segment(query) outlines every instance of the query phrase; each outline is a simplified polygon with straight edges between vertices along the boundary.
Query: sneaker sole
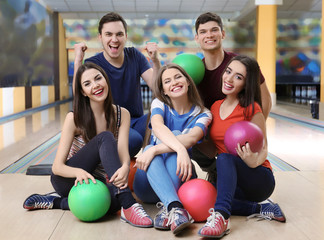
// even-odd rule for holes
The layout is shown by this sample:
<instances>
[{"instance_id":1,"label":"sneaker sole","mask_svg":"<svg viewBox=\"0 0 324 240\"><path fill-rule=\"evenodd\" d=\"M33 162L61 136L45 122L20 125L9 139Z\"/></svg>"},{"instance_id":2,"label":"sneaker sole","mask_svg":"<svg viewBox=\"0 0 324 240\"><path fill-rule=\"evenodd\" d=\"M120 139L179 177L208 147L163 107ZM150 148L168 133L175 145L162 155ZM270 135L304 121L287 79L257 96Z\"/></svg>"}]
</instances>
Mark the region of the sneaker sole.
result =
<instances>
[{"instance_id":1,"label":"sneaker sole","mask_svg":"<svg viewBox=\"0 0 324 240\"><path fill-rule=\"evenodd\" d=\"M176 235L180 233L183 229L187 227L193 223L193 221L188 221L190 222L183 223L183 224L178 226L177 228L173 230L173 234Z\"/></svg>"},{"instance_id":2,"label":"sneaker sole","mask_svg":"<svg viewBox=\"0 0 324 240\"><path fill-rule=\"evenodd\" d=\"M120 220L125 223L127 223L135 227L145 228L149 228L153 227L153 224L149 225L137 225L131 222L126 219L121 217Z\"/></svg>"},{"instance_id":3,"label":"sneaker sole","mask_svg":"<svg viewBox=\"0 0 324 240\"><path fill-rule=\"evenodd\" d=\"M35 210L37 209L33 207L29 207L24 205L23 208L29 210Z\"/></svg>"},{"instance_id":4,"label":"sneaker sole","mask_svg":"<svg viewBox=\"0 0 324 240\"><path fill-rule=\"evenodd\" d=\"M286 219L285 215L281 209L280 210L282 214L282 217L278 218L275 218L273 219L279 222L285 223L286 221Z\"/></svg>"},{"instance_id":5,"label":"sneaker sole","mask_svg":"<svg viewBox=\"0 0 324 240\"><path fill-rule=\"evenodd\" d=\"M273 218L271 219L279 222L284 223L286 222L286 219L284 215L282 218Z\"/></svg>"},{"instance_id":6,"label":"sneaker sole","mask_svg":"<svg viewBox=\"0 0 324 240\"><path fill-rule=\"evenodd\" d=\"M170 230L170 227L164 227L154 226L155 229L166 231Z\"/></svg>"},{"instance_id":7,"label":"sneaker sole","mask_svg":"<svg viewBox=\"0 0 324 240\"><path fill-rule=\"evenodd\" d=\"M170 227L171 226L162 227L164 226L159 226L154 224L154 228L158 229L159 230L171 230Z\"/></svg>"},{"instance_id":8,"label":"sneaker sole","mask_svg":"<svg viewBox=\"0 0 324 240\"><path fill-rule=\"evenodd\" d=\"M225 235L229 234L230 233L230 229L228 229L224 231L221 235L217 236L206 235L198 233L199 236L206 238L215 238L219 239L223 237Z\"/></svg>"}]
</instances>

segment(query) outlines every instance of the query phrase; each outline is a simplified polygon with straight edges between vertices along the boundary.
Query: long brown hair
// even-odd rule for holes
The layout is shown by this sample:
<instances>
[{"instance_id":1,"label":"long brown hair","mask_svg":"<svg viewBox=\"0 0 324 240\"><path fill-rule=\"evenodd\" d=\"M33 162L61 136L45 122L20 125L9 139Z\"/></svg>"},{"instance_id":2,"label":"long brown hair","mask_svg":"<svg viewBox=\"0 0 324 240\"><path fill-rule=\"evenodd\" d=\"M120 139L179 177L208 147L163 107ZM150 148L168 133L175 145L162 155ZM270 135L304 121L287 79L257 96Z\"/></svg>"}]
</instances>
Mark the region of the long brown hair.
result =
<instances>
[{"instance_id":1,"label":"long brown hair","mask_svg":"<svg viewBox=\"0 0 324 240\"><path fill-rule=\"evenodd\" d=\"M73 102L74 120L76 127L79 128L84 139L87 142L97 135L96 129L96 125L94 115L90 105L89 97L83 95L81 80L83 73L87 70L92 69L96 69L102 74L106 81L108 86L108 95L104 102L105 116L107 123L107 127L114 135L116 131L116 116L113 104L112 94L109 80L107 75L103 69L99 66L91 62L87 62L80 66L76 74L75 81L75 93Z\"/></svg>"},{"instance_id":2,"label":"long brown hair","mask_svg":"<svg viewBox=\"0 0 324 240\"><path fill-rule=\"evenodd\" d=\"M261 73L260 68L258 63L254 58L243 55L237 55L230 60L227 66L232 62L234 61L238 61L244 65L246 69L245 85L243 89L238 93L238 97L240 106L245 108L244 115L245 119L249 119L253 115L255 110L254 108L254 104L255 102L259 104L262 109L261 91L260 86L260 79ZM247 107L252 104L252 112L249 112L248 108ZM226 66L225 70L225 72L227 68Z\"/></svg>"},{"instance_id":3,"label":"long brown hair","mask_svg":"<svg viewBox=\"0 0 324 240\"><path fill-rule=\"evenodd\" d=\"M178 65L173 63L169 63L160 68L159 72L158 73L154 88L155 97L166 104L172 108L173 108L173 105L171 100L170 97L164 94L162 83L162 74L163 74L165 70L174 68L178 70L182 73L189 83L188 90L188 98L191 104L201 107L200 108L202 112L204 108L204 106L196 86L194 82L190 76L182 67Z\"/></svg>"}]
</instances>

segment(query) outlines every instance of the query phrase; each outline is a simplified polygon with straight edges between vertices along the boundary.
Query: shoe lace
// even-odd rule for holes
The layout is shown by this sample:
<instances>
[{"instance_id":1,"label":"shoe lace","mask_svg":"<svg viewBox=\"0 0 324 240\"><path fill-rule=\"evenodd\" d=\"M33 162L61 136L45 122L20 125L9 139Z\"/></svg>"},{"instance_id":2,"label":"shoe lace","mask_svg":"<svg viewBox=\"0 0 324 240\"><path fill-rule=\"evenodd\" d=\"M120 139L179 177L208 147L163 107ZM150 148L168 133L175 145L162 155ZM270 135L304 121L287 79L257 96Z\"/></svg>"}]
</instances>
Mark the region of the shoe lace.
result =
<instances>
[{"instance_id":1,"label":"shoe lace","mask_svg":"<svg viewBox=\"0 0 324 240\"><path fill-rule=\"evenodd\" d=\"M273 216L273 213L272 214L270 213L264 213L266 214L258 213L254 213L256 214L252 214L246 217L247 221L248 220L255 217L259 218L258 221L265 220L272 220L273 217L272 218L271 215Z\"/></svg>"},{"instance_id":2,"label":"shoe lace","mask_svg":"<svg viewBox=\"0 0 324 240\"><path fill-rule=\"evenodd\" d=\"M167 225L172 225L172 223L173 223L177 220L179 219L179 214L181 214L181 210L178 208L172 208L168 215L168 220Z\"/></svg>"},{"instance_id":3,"label":"shoe lace","mask_svg":"<svg viewBox=\"0 0 324 240\"><path fill-rule=\"evenodd\" d=\"M159 213L162 219L163 218L168 218L168 213L166 208L162 202L159 202L156 204L157 208L161 208L161 211L160 209Z\"/></svg>"},{"instance_id":4,"label":"shoe lace","mask_svg":"<svg viewBox=\"0 0 324 240\"><path fill-rule=\"evenodd\" d=\"M270 204L263 209L261 208L260 213L255 213L248 216L247 215L247 220L248 220L255 217L260 218L258 221L265 220L272 220L275 216L276 206L269 198L268 200Z\"/></svg>"},{"instance_id":5,"label":"shoe lace","mask_svg":"<svg viewBox=\"0 0 324 240\"><path fill-rule=\"evenodd\" d=\"M210 210L209 208L209 213L211 214L207 219L205 226L208 227L215 227L215 226L223 217L220 213L216 211L212 208Z\"/></svg>"},{"instance_id":6,"label":"shoe lace","mask_svg":"<svg viewBox=\"0 0 324 240\"><path fill-rule=\"evenodd\" d=\"M135 204L133 205L134 213L135 211L137 215L142 218L145 217L149 216L148 215L140 204Z\"/></svg>"},{"instance_id":7,"label":"shoe lace","mask_svg":"<svg viewBox=\"0 0 324 240\"><path fill-rule=\"evenodd\" d=\"M39 201L41 202L35 202L35 208L49 209L53 207L53 202L43 201Z\"/></svg>"}]
</instances>

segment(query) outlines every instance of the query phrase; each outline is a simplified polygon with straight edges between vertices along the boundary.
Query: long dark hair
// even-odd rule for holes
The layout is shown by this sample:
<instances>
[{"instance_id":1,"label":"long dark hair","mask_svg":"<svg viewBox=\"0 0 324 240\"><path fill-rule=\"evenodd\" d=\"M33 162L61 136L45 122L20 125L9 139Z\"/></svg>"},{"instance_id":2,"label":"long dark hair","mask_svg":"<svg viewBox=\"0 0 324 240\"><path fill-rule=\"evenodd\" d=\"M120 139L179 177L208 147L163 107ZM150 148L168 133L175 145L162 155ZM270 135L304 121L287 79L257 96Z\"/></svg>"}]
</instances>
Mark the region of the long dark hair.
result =
<instances>
[{"instance_id":1,"label":"long dark hair","mask_svg":"<svg viewBox=\"0 0 324 240\"><path fill-rule=\"evenodd\" d=\"M170 97L164 94L162 83L162 74L163 74L165 70L174 68L178 70L182 73L189 83L188 90L188 98L191 104L201 107L200 108L202 112L204 108L204 106L196 86L194 82L190 76L182 67L178 65L173 63L168 64L161 67L158 73L155 83L154 89L155 97L157 98L172 108L173 108L173 105L171 100Z\"/></svg>"},{"instance_id":2,"label":"long dark hair","mask_svg":"<svg viewBox=\"0 0 324 240\"><path fill-rule=\"evenodd\" d=\"M91 62L87 62L80 66L76 74L75 81L75 93L73 102L74 120L76 127L79 128L84 139L87 142L97 135L96 129L96 125L94 115L92 110L90 106L90 102L88 97L83 95L81 80L83 73L87 70L91 69L95 69L99 71L103 76L106 80L108 87L108 96L104 102L105 116L107 123L107 127L111 132L115 134L116 130L116 116L113 104L112 94L110 84L108 77L103 69L99 66Z\"/></svg>"},{"instance_id":3,"label":"long dark hair","mask_svg":"<svg viewBox=\"0 0 324 240\"><path fill-rule=\"evenodd\" d=\"M238 93L238 97L240 106L245 108L244 115L245 118L248 119L252 116L253 116L255 110L254 105L255 102L259 104L262 109L261 91L260 88L260 78L261 74L259 64L254 58L243 55L239 55L234 57L230 60L230 61L227 66L232 62L234 61L238 61L243 64L246 68L245 87ZM247 108L247 107L252 104L252 112L249 112L249 108Z\"/></svg>"}]
</instances>

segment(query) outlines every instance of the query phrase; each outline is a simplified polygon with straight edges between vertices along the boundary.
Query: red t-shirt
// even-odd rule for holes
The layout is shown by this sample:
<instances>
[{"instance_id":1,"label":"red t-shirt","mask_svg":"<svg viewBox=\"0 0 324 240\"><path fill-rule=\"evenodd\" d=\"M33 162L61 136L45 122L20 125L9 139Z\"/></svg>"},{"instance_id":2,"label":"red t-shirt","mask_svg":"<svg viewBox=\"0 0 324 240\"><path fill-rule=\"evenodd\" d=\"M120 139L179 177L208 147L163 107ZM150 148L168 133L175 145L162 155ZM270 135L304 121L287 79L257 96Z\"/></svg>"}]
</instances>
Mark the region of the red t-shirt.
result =
<instances>
[{"instance_id":1,"label":"red t-shirt","mask_svg":"<svg viewBox=\"0 0 324 240\"><path fill-rule=\"evenodd\" d=\"M221 119L219 113L220 107L223 102L224 102L224 98L223 100L216 101L211 107L211 111L213 118L210 130L210 137L214 143L218 151L218 153L227 153L227 151L224 142L224 138L226 131L233 123L246 120L247 121L249 121L253 118L245 119L244 116L244 108L242 107L238 104L230 115L225 119ZM254 114L261 112L262 114L262 110L259 104L255 103L254 106ZM271 166L268 160L264 160L266 161L261 165L271 169ZM252 105L248 106L249 113L250 112L252 112Z\"/></svg>"},{"instance_id":2,"label":"red t-shirt","mask_svg":"<svg viewBox=\"0 0 324 240\"><path fill-rule=\"evenodd\" d=\"M232 58L237 55L237 54L230 52L228 52L224 51L224 57L223 61L220 66L219 66L215 69L211 70L207 70L205 66L205 74L203 79L197 86L198 89L205 106L209 109L210 109L212 105L215 101L220 100L225 98L225 96L222 92L222 90L221 83L222 85L221 77L227 65ZM265 80L263 75L261 74L260 80L260 84L262 84ZM204 64L205 63L205 59L203 59Z\"/></svg>"}]
</instances>

